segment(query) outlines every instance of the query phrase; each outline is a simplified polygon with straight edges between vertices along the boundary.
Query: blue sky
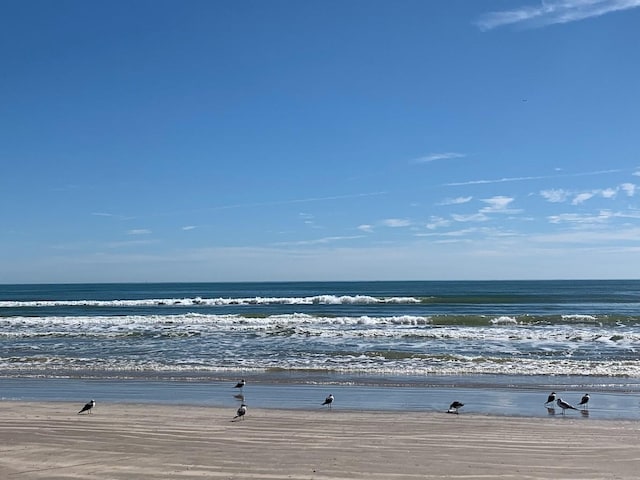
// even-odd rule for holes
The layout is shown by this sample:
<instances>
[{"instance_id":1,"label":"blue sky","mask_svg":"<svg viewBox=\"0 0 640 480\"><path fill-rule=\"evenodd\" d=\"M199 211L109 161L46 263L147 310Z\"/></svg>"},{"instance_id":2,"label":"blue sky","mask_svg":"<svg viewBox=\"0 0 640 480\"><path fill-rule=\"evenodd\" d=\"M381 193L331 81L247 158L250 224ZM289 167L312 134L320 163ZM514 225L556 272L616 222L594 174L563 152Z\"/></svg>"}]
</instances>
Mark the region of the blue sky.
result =
<instances>
[{"instance_id":1,"label":"blue sky","mask_svg":"<svg viewBox=\"0 0 640 480\"><path fill-rule=\"evenodd\" d=\"M0 5L0 132L0 283L65 282L171 281L638 278L640 261L640 0L316 1L23 1L9 0Z\"/></svg>"}]
</instances>

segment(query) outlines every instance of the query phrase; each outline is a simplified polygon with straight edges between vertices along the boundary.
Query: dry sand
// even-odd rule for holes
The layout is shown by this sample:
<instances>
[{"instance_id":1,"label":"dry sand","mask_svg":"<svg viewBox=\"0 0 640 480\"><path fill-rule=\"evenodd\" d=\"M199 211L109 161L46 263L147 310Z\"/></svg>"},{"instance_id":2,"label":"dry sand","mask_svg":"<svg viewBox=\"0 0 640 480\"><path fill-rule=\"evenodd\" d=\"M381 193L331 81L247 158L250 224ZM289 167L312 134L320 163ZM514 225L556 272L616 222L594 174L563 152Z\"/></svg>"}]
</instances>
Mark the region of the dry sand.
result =
<instances>
[{"instance_id":1,"label":"dry sand","mask_svg":"<svg viewBox=\"0 0 640 480\"><path fill-rule=\"evenodd\" d=\"M192 406L98 404L93 415L76 415L82 404L0 402L0 479L205 479L426 479L430 478L493 479L578 479L637 478L640 474L640 435L637 422L592 420L575 414L545 418L515 418L464 414L428 413L406 414L401 412L377 413L339 410L292 411L250 409L245 420L231 422L235 410Z\"/></svg>"}]
</instances>

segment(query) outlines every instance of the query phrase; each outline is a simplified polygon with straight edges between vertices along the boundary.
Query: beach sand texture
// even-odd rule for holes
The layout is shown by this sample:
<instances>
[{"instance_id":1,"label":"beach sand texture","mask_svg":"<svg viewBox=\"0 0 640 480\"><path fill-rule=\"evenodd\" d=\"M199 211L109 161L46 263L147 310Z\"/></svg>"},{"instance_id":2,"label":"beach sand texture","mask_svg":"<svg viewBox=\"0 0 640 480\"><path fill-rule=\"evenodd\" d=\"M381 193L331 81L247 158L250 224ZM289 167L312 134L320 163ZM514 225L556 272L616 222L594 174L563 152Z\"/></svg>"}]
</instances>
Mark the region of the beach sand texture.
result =
<instances>
[{"instance_id":1,"label":"beach sand texture","mask_svg":"<svg viewBox=\"0 0 640 480\"><path fill-rule=\"evenodd\" d=\"M249 408L245 420L231 422L236 410L197 406L102 404L98 403L92 415L76 415L83 404L0 402L0 479L7 479L294 479L418 479L441 478L464 479L600 479L637 478L640 471L640 435L637 422L582 419L576 411L566 417L528 418L437 413L385 412L378 413L340 410L277 410Z\"/></svg>"}]
</instances>

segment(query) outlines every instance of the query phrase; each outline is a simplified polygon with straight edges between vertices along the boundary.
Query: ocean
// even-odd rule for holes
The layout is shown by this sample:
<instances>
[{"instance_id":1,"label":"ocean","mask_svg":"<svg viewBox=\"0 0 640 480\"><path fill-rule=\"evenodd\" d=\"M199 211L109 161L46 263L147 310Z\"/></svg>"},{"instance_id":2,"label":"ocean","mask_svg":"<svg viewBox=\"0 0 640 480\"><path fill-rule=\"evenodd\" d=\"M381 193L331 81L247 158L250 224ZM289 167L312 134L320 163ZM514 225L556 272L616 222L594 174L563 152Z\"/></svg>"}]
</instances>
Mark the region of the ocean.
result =
<instances>
[{"instance_id":1,"label":"ocean","mask_svg":"<svg viewBox=\"0 0 640 480\"><path fill-rule=\"evenodd\" d=\"M391 409L437 409L453 395L465 394L475 399L480 413L550 414L541 407L550 390L560 390L573 401L587 391L595 398L608 399L600 404L600 418L640 418L640 280L576 281L463 281L216 283L0 285L0 398L68 400L91 389L114 401L154 401L234 404L228 385L243 377L266 407L299 405L300 398L320 396L329 389L340 392L343 399L352 397L352 408Z\"/></svg>"}]
</instances>

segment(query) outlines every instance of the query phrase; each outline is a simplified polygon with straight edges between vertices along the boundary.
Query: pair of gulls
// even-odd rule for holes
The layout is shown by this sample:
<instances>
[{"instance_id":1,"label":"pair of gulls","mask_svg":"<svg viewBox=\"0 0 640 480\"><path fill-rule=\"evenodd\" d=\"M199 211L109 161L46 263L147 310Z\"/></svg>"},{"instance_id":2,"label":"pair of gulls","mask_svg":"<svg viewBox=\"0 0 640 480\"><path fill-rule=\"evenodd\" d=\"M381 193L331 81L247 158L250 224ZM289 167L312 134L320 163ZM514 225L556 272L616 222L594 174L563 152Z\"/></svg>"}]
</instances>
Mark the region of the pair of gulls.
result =
<instances>
[{"instance_id":1,"label":"pair of gulls","mask_svg":"<svg viewBox=\"0 0 640 480\"><path fill-rule=\"evenodd\" d=\"M247 412L247 405L243 403L238 409L235 416L233 418L234 420L237 419L243 420ZM324 401L321 405L327 405L330 410L335 397L331 394L326 397ZM246 385L245 379L242 379L233 387L241 389Z\"/></svg>"},{"instance_id":2,"label":"pair of gulls","mask_svg":"<svg viewBox=\"0 0 640 480\"><path fill-rule=\"evenodd\" d=\"M557 406L561 408L564 415L565 410L569 409L578 410L577 408L557 396L556 392L552 392L548 397L547 402L544 404L547 405L556 401ZM588 408L588 403L590 399L590 395L588 393L582 396L580 403L577 405L583 409Z\"/></svg>"}]
</instances>

